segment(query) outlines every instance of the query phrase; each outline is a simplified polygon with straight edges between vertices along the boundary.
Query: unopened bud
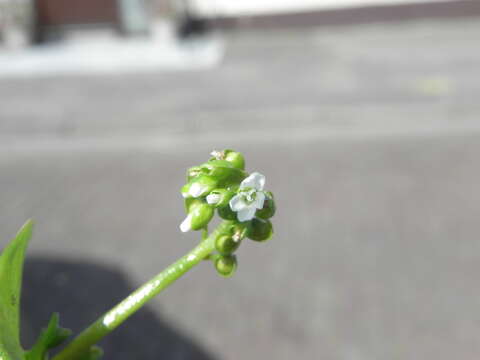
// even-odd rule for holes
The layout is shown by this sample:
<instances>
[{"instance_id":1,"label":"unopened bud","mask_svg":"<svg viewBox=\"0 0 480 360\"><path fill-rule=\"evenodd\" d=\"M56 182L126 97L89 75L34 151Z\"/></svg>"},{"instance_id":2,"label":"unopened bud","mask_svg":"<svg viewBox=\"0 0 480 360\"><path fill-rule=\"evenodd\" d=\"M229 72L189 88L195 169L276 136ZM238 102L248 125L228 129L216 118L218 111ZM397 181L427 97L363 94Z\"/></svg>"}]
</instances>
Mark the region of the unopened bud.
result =
<instances>
[{"instance_id":1,"label":"unopened bud","mask_svg":"<svg viewBox=\"0 0 480 360\"><path fill-rule=\"evenodd\" d=\"M241 223L235 223L231 228L231 233L232 239L236 242L240 242L247 235L249 224L248 222L245 222Z\"/></svg>"},{"instance_id":2,"label":"unopened bud","mask_svg":"<svg viewBox=\"0 0 480 360\"><path fill-rule=\"evenodd\" d=\"M215 207L222 207L228 205L229 201L233 197L234 193L225 189L216 189L211 191L209 195L206 197L207 203Z\"/></svg>"},{"instance_id":3,"label":"unopened bud","mask_svg":"<svg viewBox=\"0 0 480 360\"><path fill-rule=\"evenodd\" d=\"M200 175L204 174L204 172L200 166L196 166L187 170L187 182L189 182L194 178L199 176Z\"/></svg>"},{"instance_id":4,"label":"unopened bud","mask_svg":"<svg viewBox=\"0 0 480 360\"><path fill-rule=\"evenodd\" d=\"M216 238L215 243L215 247L218 252L223 255L227 255L231 254L237 250L241 242L240 240L235 241L231 236L225 235L223 235Z\"/></svg>"},{"instance_id":5,"label":"unopened bud","mask_svg":"<svg viewBox=\"0 0 480 360\"><path fill-rule=\"evenodd\" d=\"M238 185L247 175L244 171L235 167L229 162L225 160L217 160L213 159L215 160L210 160L200 166L203 172L214 178L217 182L223 186L234 184Z\"/></svg>"},{"instance_id":6,"label":"unopened bud","mask_svg":"<svg viewBox=\"0 0 480 360\"><path fill-rule=\"evenodd\" d=\"M273 194L270 192L266 192L266 195L265 200L261 209L257 210L255 215L260 218L264 219L268 219L272 217L275 213L276 209L275 203L273 198Z\"/></svg>"},{"instance_id":7,"label":"unopened bud","mask_svg":"<svg viewBox=\"0 0 480 360\"><path fill-rule=\"evenodd\" d=\"M247 237L253 240L261 242L266 241L272 237L273 233L273 227L270 221L258 218L254 218L251 222L248 232Z\"/></svg>"},{"instance_id":8,"label":"unopened bud","mask_svg":"<svg viewBox=\"0 0 480 360\"><path fill-rule=\"evenodd\" d=\"M217 186L217 181L213 178L209 176L205 175L201 175L195 178L194 178L188 183L182 187L181 191L184 198L188 198L191 197L196 198L201 197L207 195L211 191Z\"/></svg>"},{"instance_id":9,"label":"unopened bud","mask_svg":"<svg viewBox=\"0 0 480 360\"><path fill-rule=\"evenodd\" d=\"M213 217L214 212L213 208L203 201L197 200L188 205L188 214L187 216L180 226L181 232L186 232L190 230L199 230L205 228Z\"/></svg>"},{"instance_id":10,"label":"unopened bud","mask_svg":"<svg viewBox=\"0 0 480 360\"><path fill-rule=\"evenodd\" d=\"M231 209L229 205L225 205L227 206L217 208L218 215L223 219L226 220L232 220L236 221L237 219L237 213L232 210Z\"/></svg>"},{"instance_id":11,"label":"unopened bud","mask_svg":"<svg viewBox=\"0 0 480 360\"><path fill-rule=\"evenodd\" d=\"M224 150L224 159L229 162L236 168L243 170L245 169L245 163L244 156L239 152L227 149L228 150Z\"/></svg>"},{"instance_id":12,"label":"unopened bud","mask_svg":"<svg viewBox=\"0 0 480 360\"><path fill-rule=\"evenodd\" d=\"M218 273L223 276L225 277L229 277L233 275L237 267L237 261L235 256L233 255L229 255L225 256L220 256L216 259L215 263L215 267Z\"/></svg>"}]
</instances>

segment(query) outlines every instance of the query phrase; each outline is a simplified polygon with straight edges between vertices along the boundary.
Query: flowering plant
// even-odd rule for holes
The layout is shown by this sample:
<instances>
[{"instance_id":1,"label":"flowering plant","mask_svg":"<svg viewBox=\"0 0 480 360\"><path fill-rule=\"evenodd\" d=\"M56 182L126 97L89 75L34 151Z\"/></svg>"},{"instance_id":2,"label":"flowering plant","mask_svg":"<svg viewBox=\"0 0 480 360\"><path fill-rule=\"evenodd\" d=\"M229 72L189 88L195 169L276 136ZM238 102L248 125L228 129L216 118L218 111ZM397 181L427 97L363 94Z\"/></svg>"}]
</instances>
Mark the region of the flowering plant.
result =
<instances>
[{"instance_id":1,"label":"flowering plant","mask_svg":"<svg viewBox=\"0 0 480 360\"><path fill-rule=\"evenodd\" d=\"M222 276L229 277L234 273L237 267L235 252L245 238L261 242L270 239L273 234L273 228L269 219L275 214L275 204L273 194L265 190L265 177L257 171L249 175L245 170L245 162L242 154L233 150L213 151L212 156L206 163L190 168L187 172L187 184L183 186L181 192L184 198L187 216L180 226L181 231L199 230L203 233L200 243L185 255L148 281L113 308L105 313L77 336L52 358L52 360L99 360L102 356L102 350L95 344L111 332L150 300L192 268L203 260L212 261L217 272ZM59 326L59 315L54 312L48 325L41 333L37 341L31 349L25 351L20 344L20 318L19 309L23 264L26 250L32 231L32 222L28 221L20 230L15 238L4 249L0 257L0 360L48 360L50 350L70 338L71 332ZM208 232L208 226L214 215L215 211L223 221L212 231Z\"/></svg>"}]
</instances>

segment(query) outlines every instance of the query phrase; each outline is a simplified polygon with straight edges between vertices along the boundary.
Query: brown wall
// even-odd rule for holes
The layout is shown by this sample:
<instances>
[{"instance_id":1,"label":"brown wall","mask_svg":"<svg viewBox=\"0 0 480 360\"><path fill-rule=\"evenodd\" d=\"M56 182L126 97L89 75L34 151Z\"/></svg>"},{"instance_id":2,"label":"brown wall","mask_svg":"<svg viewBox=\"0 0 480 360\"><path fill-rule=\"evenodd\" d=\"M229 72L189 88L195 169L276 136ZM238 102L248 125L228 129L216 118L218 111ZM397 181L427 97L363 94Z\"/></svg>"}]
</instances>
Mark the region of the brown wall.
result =
<instances>
[{"instance_id":1,"label":"brown wall","mask_svg":"<svg viewBox=\"0 0 480 360\"><path fill-rule=\"evenodd\" d=\"M36 0L37 20L41 26L77 24L102 23L118 23L118 10L116 0Z\"/></svg>"}]
</instances>

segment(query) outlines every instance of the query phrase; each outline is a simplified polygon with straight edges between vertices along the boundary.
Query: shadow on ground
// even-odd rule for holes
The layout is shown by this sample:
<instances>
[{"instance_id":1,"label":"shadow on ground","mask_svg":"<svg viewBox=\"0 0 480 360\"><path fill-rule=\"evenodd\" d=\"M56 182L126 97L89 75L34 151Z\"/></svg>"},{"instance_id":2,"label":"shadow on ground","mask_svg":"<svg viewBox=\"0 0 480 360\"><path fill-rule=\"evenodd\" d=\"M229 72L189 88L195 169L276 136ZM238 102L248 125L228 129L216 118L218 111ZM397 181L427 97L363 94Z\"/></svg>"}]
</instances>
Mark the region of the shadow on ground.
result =
<instances>
[{"instance_id":1,"label":"shadow on ground","mask_svg":"<svg viewBox=\"0 0 480 360\"><path fill-rule=\"evenodd\" d=\"M22 297L22 328L23 344L27 347L33 343L41 328L46 325L52 312L59 312L62 326L70 328L77 333L106 310L128 294L133 288L121 272L95 264L80 262L68 262L45 258L34 258L26 261L24 276L24 287ZM130 319L127 324L119 327L100 344L105 352L104 359L127 360L135 359L154 360L160 359L169 360L215 360L213 356L161 319L148 307L141 310Z\"/></svg>"}]
</instances>

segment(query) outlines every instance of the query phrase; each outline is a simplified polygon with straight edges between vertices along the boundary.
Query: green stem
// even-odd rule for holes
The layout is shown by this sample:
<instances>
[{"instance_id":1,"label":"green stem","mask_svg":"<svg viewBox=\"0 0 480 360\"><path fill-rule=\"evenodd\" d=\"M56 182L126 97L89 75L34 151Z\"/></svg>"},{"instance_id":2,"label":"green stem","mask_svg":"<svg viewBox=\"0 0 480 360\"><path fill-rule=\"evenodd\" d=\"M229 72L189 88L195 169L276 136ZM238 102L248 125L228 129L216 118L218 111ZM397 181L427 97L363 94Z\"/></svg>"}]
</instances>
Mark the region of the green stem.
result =
<instances>
[{"instance_id":1,"label":"green stem","mask_svg":"<svg viewBox=\"0 0 480 360\"><path fill-rule=\"evenodd\" d=\"M199 243L195 248L140 287L121 302L103 315L71 341L64 349L54 356L52 360L75 360L86 354L90 348L122 323L150 300L179 278L189 270L211 254L214 249L215 240L218 235L227 232L231 223L230 221L223 221L208 237Z\"/></svg>"}]
</instances>

